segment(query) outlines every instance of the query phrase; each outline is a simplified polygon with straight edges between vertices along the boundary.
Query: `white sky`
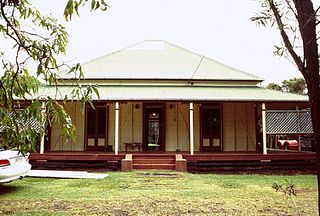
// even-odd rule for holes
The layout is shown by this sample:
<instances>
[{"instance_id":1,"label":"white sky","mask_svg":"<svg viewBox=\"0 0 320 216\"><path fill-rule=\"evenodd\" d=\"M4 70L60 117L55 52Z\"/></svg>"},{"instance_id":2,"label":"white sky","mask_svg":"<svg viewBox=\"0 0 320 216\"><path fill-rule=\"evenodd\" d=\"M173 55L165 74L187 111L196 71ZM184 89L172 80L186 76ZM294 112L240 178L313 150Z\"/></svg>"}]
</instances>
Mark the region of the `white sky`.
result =
<instances>
[{"instance_id":1,"label":"white sky","mask_svg":"<svg viewBox=\"0 0 320 216\"><path fill-rule=\"evenodd\" d=\"M147 39L162 39L190 50L217 60L228 65L265 78L264 85L273 81L280 83L282 80L301 76L293 64L289 60L273 55L274 45L280 43L280 35L276 29L258 27L248 19L260 10L259 1L245 0L197 0L107 0L111 7L105 12L90 12L89 7L81 8L80 17L74 16L71 22L65 24L62 13L67 0L57 0L55 1L42 1L37 3L40 9L51 13L67 26L70 37L70 41L66 59L83 63L91 59L110 52L121 49Z\"/></svg>"}]
</instances>

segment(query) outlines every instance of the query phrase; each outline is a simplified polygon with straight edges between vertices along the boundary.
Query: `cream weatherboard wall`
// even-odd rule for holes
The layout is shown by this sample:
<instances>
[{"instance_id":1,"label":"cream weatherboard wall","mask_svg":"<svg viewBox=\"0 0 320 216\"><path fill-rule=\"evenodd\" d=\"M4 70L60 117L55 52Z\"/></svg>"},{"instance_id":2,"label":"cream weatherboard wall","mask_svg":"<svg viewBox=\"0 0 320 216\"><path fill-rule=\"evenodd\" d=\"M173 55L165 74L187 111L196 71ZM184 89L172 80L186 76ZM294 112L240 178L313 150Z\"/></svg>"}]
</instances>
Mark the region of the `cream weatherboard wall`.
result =
<instances>
[{"instance_id":1,"label":"cream weatherboard wall","mask_svg":"<svg viewBox=\"0 0 320 216\"><path fill-rule=\"evenodd\" d=\"M166 106L166 151L174 151L178 150L183 151L189 151L190 149L189 142L190 144L189 135L189 103L167 103ZM200 147L200 125L199 104L194 104L194 139L195 151L199 151Z\"/></svg>"},{"instance_id":2,"label":"cream weatherboard wall","mask_svg":"<svg viewBox=\"0 0 320 216\"><path fill-rule=\"evenodd\" d=\"M142 143L143 137L142 131L143 119L142 113L143 109L142 103L138 102L127 102L125 103L120 103L120 124L119 150L124 151L126 147L122 143L127 143L138 142ZM115 103L110 103L109 106L108 132L108 145L111 145L114 151L115 135L114 137L115 129Z\"/></svg>"},{"instance_id":3,"label":"cream weatherboard wall","mask_svg":"<svg viewBox=\"0 0 320 216\"><path fill-rule=\"evenodd\" d=\"M255 107L253 103L222 103L223 115L223 136L223 151L256 151L256 130ZM166 107L166 151L175 151L178 149L181 151L189 151L189 103L168 103ZM194 103L194 139L195 151L200 151L200 111L201 103Z\"/></svg>"},{"instance_id":4,"label":"cream weatherboard wall","mask_svg":"<svg viewBox=\"0 0 320 216\"><path fill-rule=\"evenodd\" d=\"M253 103L223 103L223 151L255 151L256 147L256 131L255 108ZM189 151L189 103L171 102L165 104L166 113L165 115L166 131L165 146L166 151ZM120 137L119 142L120 152L125 150L123 143L130 142L143 142L143 102L127 102L125 103L120 103ZM76 102L70 102L65 105L65 109L72 119L77 129L76 135L76 144L66 140L61 133L61 129L60 125L53 123L51 130L51 150L74 151L80 151L84 150L84 133L85 117L80 108L80 103ZM108 144L114 149L115 103L108 103ZM200 103L194 103L194 139L195 151L200 151Z\"/></svg>"},{"instance_id":5,"label":"cream weatherboard wall","mask_svg":"<svg viewBox=\"0 0 320 216\"><path fill-rule=\"evenodd\" d=\"M53 123L51 130L51 150L68 151L80 151L84 150L84 133L85 117L80 108L80 103L67 103L65 106L66 111L71 117L77 129L76 134L76 143L72 143L71 141L66 141L66 138L62 135L61 130L62 129L57 123ZM125 150L123 143L128 142L142 142L143 138L142 137L142 103L129 103L120 103L120 135L119 144L120 151ZM108 103L108 121L107 125L108 129L108 145L111 145L114 151L114 146L115 138L114 140L115 126L115 103Z\"/></svg>"},{"instance_id":6,"label":"cream weatherboard wall","mask_svg":"<svg viewBox=\"0 0 320 216\"><path fill-rule=\"evenodd\" d=\"M256 131L255 108L254 103L222 103L223 115L223 151L256 151ZM181 151L189 151L189 103L168 103L166 107L166 147L166 151L175 151L178 149ZM195 102L194 107L194 139L195 151L200 151L200 110L201 104Z\"/></svg>"},{"instance_id":7,"label":"cream weatherboard wall","mask_svg":"<svg viewBox=\"0 0 320 216\"><path fill-rule=\"evenodd\" d=\"M181 151L189 151L189 103L166 103L165 106L166 111L165 112L166 135L165 142L166 148L165 146L166 151L175 151L178 149ZM120 136L119 140L120 146L120 152L125 150L123 143L130 142L143 142L143 103L133 102L127 102L125 103L120 103ZM114 150L114 131L115 119L114 104L109 104L108 139L108 145L112 145ZM195 122L194 126L195 130L195 144L196 150L199 150L199 133L200 129L199 122L199 106L196 104L194 118Z\"/></svg>"},{"instance_id":8,"label":"cream weatherboard wall","mask_svg":"<svg viewBox=\"0 0 320 216\"><path fill-rule=\"evenodd\" d=\"M85 117L84 113L81 112L81 104L78 102L69 102L64 106L66 111L70 116L76 128L76 142L74 143L73 144L71 140L68 140L63 136L61 131L62 131L61 125L57 123L53 123L51 129L51 140L50 147L51 145L51 150L56 151L54 150L65 151L80 151L84 150L84 134Z\"/></svg>"},{"instance_id":9,"label":"cream weatherboard wall","mask_svg":"<svg viewBox=\"0 0 320 216\"><path fill-rule=\"evenodd\" d=\"M224 151L256 151L256 126L255 111L255 107L253 103L224 103L223 106L223 147Z\"/></svg>"},{"instance_id":10,"label":"cream weatherboard wall","mask_svg":"<svg viewBox=\"0 0 320 216\"><path fill-rule=\"evenodd\" d=\"M114 137L115 131L115 105L114 103L110 103L108 107L108 126L107 124L108 131L107 137L108 135L108 145L112 146L112 150L114 151L115 136ZM120 115L120 119L121 117L123 115ZM121 108L121 106L119 107ZM119 110L121 111L121 109ZM121 148L121 145L120 146Z\"/></svg>"}]
</instances>

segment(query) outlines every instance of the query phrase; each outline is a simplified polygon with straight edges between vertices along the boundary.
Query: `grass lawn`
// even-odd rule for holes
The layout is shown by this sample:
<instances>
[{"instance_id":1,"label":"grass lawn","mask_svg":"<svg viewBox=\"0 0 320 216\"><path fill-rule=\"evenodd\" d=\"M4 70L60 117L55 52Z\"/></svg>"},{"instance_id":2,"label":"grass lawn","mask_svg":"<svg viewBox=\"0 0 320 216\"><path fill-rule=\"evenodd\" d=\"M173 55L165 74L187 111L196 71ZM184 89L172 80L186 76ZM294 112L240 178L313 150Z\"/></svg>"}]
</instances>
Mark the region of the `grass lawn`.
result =
<instances>
[{"instance_id":1,"label":"grass lawn","mask_svg":"<svg viewBox=\"0 0 320 216\"><path fill-rule=\"evenodd\" d=\"M126 173L116 172L111 172L108 178L101 180L69 179L54 179L26 178L20 181L15 181L8 184L0 185L0 215L132 215L317 215L317 184L315 175L294 175L290 176L270 175L232 175L196 174L159 171L135 171ZM284 183L286 179L293 182L296 186L297 196L287 196L281 192L277 192L271 187L273 182Z\"/></svg>"}]
</instances>

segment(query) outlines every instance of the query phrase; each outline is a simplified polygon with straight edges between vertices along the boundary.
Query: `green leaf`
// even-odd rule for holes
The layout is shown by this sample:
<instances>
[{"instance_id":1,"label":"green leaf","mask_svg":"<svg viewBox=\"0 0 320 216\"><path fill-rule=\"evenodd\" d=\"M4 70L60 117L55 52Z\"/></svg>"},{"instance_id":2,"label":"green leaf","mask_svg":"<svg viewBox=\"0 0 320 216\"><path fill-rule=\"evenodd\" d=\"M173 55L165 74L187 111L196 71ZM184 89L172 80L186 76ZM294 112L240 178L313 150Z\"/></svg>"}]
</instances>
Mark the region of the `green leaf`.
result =
<instances>
[{"instance_id":1,"label":"green leaf","mask_svg":"<svg viewBox=\"0 0 320 216\"><path fill-rule=\"evenodd\" d=\"M64 16L66 21L72 20L71 19L73 12L74 4L73 0L69 0L67 3L67 4L64 10Z\"/></svg>"},{"instance_id":2,"label":"green leaf","mask_svg":"<svg viewBox=\"0 0 320 216\"><path fill-rule=\"evenodd\" d=\"M91 11L95 9L96 1L95 0L91 0Z\"/></svg>"},{"instance_id":3,"label":"green leaf","mask_svg":"<svg viewBox=\"0 0 320 216\"><path fill-rule=\"evenodd\" d=\"M92 86L92 88L95 93L100 100L100 98L99 92L97 86Z\"/></svg>"}]
</instances>

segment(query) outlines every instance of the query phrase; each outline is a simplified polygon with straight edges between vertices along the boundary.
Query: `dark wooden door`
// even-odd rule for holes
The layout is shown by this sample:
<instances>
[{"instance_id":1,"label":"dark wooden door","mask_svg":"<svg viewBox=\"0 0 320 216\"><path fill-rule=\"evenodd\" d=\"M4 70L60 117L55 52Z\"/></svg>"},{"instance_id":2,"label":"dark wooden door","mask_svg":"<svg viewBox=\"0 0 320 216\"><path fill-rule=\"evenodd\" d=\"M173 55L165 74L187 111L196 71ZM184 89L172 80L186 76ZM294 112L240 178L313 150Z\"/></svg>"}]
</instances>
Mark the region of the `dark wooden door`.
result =
<instances>
[{"instance_id":1,"label":"dark wooden door","mask_svg":"<svg viewBox=\"0 0 320 216\"><path fill-rule=\"evenodd\" d=\"M94 110L91 106L87 106L86 111L86 150L95 151L99 151L106 150L107 136L107 108L105 104L95 104Z\"/></svg>"},{"instance_id":2,"label":"dark wooden door","mask_svg":"<svg viewBox=\"0 0 320 216\"><path fill-rule=\"evenodd\" d=\"M204 151L221 151L222 149L222 127L221 114L221 110L220 105L208 105L206 106L202 106L201 109L201 150Z\"/></svg>"},{"instance_id":3,"label":"dark wooden door","mask_svg":"<svg viewBox=\"0 0 320 216\"><path fill-rule=\"evenodd\" d=\"M161 104L148 104L150 105L145 105L144 110L144 150L147 151L160 151L164 150L164 106Z\"/></svg>"}]
</instances>

